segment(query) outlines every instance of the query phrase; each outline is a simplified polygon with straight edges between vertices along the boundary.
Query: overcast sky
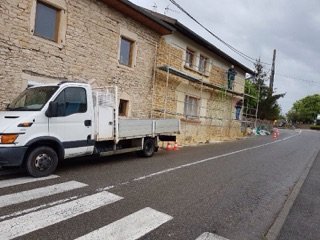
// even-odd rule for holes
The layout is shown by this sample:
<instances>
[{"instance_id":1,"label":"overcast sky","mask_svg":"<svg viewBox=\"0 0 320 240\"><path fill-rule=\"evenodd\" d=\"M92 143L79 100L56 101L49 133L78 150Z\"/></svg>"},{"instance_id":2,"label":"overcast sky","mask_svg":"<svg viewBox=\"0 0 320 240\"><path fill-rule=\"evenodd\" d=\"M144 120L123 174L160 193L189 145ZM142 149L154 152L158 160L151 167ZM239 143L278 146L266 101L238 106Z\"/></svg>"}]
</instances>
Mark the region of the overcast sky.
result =
<instances>
[{"instance_id":1,"label":"overcast sky","mask_svg":"<svg viewBox=\"0 0 320 240\"><path fill-rule=\"evenodd\" d=\"M283 113L287 113L291 108L294 102L307 96L320 93L320 0L309 0L307 1L297 0L199 0L174 0L179 4L195 18L221 38L237 49L256 59L260 57L262 62L272 63L273 48L277 50L276 67L276 72L274 86L276 93L286 93L285 97L279 100ZM165 7L170 8L166 12L167 15L177 19L182 23L208 40L213 44L248 67L254 69L253 63L245 60L235 53L231 51L213 37L208 34L189 18L175 7L169 0L130 0L136 4L152 10L156 4L158 13L165 13ZM267 70L272 67L269 65L264 67Z\"/></svg>"}]
</instances>

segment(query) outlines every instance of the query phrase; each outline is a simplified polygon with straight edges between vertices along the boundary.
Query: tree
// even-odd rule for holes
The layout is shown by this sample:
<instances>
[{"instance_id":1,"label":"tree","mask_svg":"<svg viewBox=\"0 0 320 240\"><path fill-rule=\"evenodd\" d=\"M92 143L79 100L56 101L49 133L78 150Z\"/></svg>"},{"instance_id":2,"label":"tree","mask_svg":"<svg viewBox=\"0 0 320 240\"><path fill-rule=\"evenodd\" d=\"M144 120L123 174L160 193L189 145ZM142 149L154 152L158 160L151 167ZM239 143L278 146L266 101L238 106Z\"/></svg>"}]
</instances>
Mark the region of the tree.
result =
<instances>
[{"instance_id":1,"label":"tree","mask_svg":"<svg viewBox=\"0 0 320 240\"><path fill-rule=\"evenodd\" d=\"M251 83L246 83L246 91L251 90L253 86L256 90L256 97L259 101L258 110L257 114L259 119L275 120L280 117L281 108L277 102L278 99L285 96L285 94L274 94L273 90L266 85L266 81L269 79L268 75L264 70L259 58L255 64L255 75ZM256 103L252 100L248 99L247 102L250 108L251 109L257 107Z\"/></svg>"},{"instance_id":2,"label":"tree","mask_svg":"<svg viewBox=\"0 0 320 240\"><path fill-rule=\"evenodd\" d=\"M259 93L257 88L256 86L251 80L247 79L245 81L245 90L246 96L244 99L244 112L245 116L250 117L254 117L256 114L256 108L258 100Z\"/></svg>"},{"instance_id":3,"label":"tree","mask_svg":"<svg viewBox=\"0 0 320 240\"><path fill-rule=\"evenodd\" d=\"M320 114L320 95L318 94L313 94L315 95L308 96L295 102L290 110L287 115L288 120L289 120L295 123L298 122L302 122L306 124L308 124L313 123L316 118L317 114Z\"/></svg>"}]
</instances>

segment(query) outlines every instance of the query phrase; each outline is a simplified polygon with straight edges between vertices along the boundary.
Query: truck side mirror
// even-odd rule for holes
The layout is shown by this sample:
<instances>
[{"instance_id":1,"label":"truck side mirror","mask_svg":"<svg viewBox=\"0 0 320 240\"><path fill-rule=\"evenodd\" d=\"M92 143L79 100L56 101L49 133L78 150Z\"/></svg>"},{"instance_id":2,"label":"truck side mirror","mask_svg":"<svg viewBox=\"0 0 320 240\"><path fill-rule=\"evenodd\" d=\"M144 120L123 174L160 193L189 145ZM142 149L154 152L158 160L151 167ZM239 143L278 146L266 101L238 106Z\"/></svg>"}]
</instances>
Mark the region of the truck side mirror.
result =
<instances>
[{"instance_id":1,"label":"truck side mirror","mask_svg":"<svg viewBox=\"0 0 320 240\"><path fill-rule=\"evenodd\" d=\"M58 103L56 102L51 101L49 104L49 106L45 113L45 115L49 118L53 117L57 117L58 115Z\"/></svg>"}]
</instances>

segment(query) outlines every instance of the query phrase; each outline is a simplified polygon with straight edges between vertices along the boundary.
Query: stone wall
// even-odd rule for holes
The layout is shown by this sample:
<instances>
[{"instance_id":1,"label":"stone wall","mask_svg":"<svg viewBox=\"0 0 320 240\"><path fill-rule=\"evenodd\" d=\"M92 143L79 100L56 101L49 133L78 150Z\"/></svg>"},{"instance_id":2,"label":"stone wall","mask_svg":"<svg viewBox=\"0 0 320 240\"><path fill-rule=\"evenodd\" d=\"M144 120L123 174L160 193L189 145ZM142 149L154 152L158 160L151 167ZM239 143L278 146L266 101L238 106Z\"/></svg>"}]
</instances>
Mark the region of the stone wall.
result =
<instances>
[{"instance_id":1,"label":"stone wall","mask_svg":"<svg viewBox=\"0 0 320 240\"><path fill-rule=\"evenodd\" d=\"M241 123L235 120L234 106L236 97L222 90L217 90L197 84L165 71L158 69L156 73L154 98L153 105L153 116L160 118L179 118L181 121L181 133L178 137L179 144L192 144L218 141L235 138L241 136ZM183 49L174 46L162 39L158 49L157 62L157 66L169 66L175 69L201 78L200 74L184 67L184 53ZM181 103L183 109L183 104L184 98L179 98L179 94L191 95L197 97L201 100L201 104L200 117L196 119L187 119L181 111ZM207 78L207 82L223 87L225 82L225 70L218 66L212 66L209 76Z\"/></svg>"},{"instance_id":2,"label":"stone wall","mask_svg":"<svg viewBox=\"0 0 320 240\"><path fill-rule=\"evenodd\" d=\"M33 27L31 21L32 8L34 0L1 0L0 11L0 109L4 108L19 92L26 88L28 81L52 82L60 80L79 80L90 81L95 80L95 84L99 86L106 86L115 84L119 86L119 91L125 93L130 97L131 113L132 117L149 117L151 111L153 70L155 60L156 46L159 41L160 37L157 33L140 24L109 7L101 1L93 0L66 0L67 12L67 19L65 44L59 44L34 36L29 30ZM123 30L136 34L137 38L136 42L137 52L134 68L119 65L118 61L120 34Z\"/></svg>"}]
</instances>

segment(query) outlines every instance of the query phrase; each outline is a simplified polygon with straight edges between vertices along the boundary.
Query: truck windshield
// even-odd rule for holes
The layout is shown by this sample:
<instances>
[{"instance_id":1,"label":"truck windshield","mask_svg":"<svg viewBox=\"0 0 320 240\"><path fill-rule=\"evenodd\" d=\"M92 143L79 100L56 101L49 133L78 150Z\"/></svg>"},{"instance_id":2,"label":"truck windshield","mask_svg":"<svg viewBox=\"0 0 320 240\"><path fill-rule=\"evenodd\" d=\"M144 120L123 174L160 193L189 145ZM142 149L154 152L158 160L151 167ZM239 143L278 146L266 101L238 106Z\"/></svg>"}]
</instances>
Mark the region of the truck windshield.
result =
<instances>
[{"instance_id":1,"label":"truck windshield","mask_svg":"<svg viewBox=\"0 0 320 240\"><path fill-rule=\"evenodd\" d=\"M43 107L56 91L58 88L58 86L43 86L45 87L41 87L29 88L22 92L12 103L8 105L7 110L10 111L40 111Z\"/></svg>"}]
</instances>

